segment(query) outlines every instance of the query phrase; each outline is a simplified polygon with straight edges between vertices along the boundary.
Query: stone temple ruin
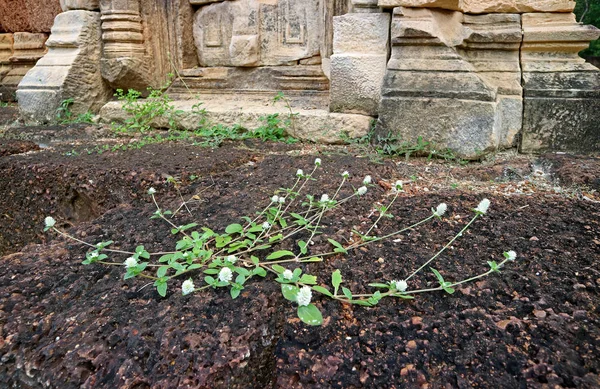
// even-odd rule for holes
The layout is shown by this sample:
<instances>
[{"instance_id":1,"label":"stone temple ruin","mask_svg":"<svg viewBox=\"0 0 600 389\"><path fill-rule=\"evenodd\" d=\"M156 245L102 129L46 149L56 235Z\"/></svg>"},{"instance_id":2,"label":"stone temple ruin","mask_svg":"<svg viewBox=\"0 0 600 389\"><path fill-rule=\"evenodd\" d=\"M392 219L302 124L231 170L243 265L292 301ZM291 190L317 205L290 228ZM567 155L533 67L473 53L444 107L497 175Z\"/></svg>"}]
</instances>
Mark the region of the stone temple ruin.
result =
<instances>
[{"instance_id":1,"label":"stone temple ruin","mask_svg":"<svg viewBox=\"0 0 600 389\"><path fill-rule=\"evenodd\" d=\"M412 143L421 137L470 159L492 151L518 146L523 153L550 150L583 151L600 150L600 71L580 58L577 53L600 36L600 30L577 23L573 11L576 1L566 0L60 0L63 13L58 13L47 38L44 19L23 28L9 25L20 16L3 13L0 19L0 33L0 84L7 90L18 83L16 94L22 114L31 120L51 121L62 100L74 98L73 112L100 111L104 120L117 119L123 114L118 102L108 102L116 89L159 87L171 71L179 75L168 90L178 108L186 112L179 118L183 127L195 128L198 121L192 114L190 96L203 100L208 117L225 123L252 126L260 115L283 110L268 103L279 90L289 98L297 115L294 136L321 142L337 142L342 131L353 137L365 134L376 118L376 134L390 134ZM17 0L35 16L51 14L58 0ZM48 51L41 59L44 41Z\"/></svg>"}]
</instances>

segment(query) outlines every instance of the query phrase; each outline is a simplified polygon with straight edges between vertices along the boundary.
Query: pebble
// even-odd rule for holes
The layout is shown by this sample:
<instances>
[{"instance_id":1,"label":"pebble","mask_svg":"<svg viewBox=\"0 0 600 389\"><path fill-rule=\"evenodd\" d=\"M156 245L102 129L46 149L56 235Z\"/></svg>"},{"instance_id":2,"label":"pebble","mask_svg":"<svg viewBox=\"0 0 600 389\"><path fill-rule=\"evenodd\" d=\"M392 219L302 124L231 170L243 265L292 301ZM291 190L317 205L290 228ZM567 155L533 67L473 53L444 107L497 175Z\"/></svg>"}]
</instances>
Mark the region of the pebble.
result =
<instances>
[{"instance_id":1,"label":"pebble","mask_svg":"<svg viewBox=\"0 0 600 389\"><path fill-rule=\"evenodd\" d=\"M417 348L417 344L416 341L412 340L410 340L407 344L406 348L408 349L406 350L413 350Z\"/></svg>"}]
</instances>

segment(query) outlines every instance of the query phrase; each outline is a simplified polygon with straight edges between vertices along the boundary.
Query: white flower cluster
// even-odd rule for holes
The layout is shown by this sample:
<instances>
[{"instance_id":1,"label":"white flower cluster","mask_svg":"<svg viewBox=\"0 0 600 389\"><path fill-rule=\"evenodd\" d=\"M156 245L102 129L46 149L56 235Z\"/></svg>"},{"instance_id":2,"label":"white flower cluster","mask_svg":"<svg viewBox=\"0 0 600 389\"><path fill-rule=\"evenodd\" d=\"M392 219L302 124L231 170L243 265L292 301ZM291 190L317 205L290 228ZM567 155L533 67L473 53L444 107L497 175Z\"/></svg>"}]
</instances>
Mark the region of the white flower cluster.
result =
<instances>
[{"instance_id":1,"label":"white flower cluster","mask_svg":"<svg viewBox=\"0 0 600 389\"><path fill-rule=\"evenodd\" d=\"M480 214L486 214L488 210L491 203L487 198L484 198L479 204L475 211L476 212Z\"/></svg>"},{"instance_id":2,"label":"white flower cluster","mask_svg":"<svg viewBox=\"0 0 600 389\"><path fill-rule=\"evenodd\" d=\"M218 277L219 281L229 283L233 278L233 273L230 268L226 267L223 267L220 271L218 275Z\"/></svg>"},{"instance_id":3,"label":"white flower cluster","mask_svg":"<svg viewBox=\"0 0 600 389\"><path fill-rule=\"evenodd\" d=\"M264 230L268 230L271 226L272 225L268 222L264 222L262 225L262 229Z\"/></svg>"},{"instance_id":4,"label":"white flower cluster","mask_svg":"<svg viewBox=\"0 0 600 389\"><path fill-rule=\"evenodd\" d=\"M330 200L328 195L326 194L324 194L321 196L320 203L322 207L326 207Z\"/></svg>"},{"instance_id":5,"label":"white flower cluster","mask_svg":"<svg viewBox=\"0 0 600 389\"><path fill-rule=\"evenodd\" d=\"M225 258L225 261L231 264L235 264L237 262L238 258L234 255L230 255Z\"/></svg>"},{"instance_id":6,"label":"white flower cluster","mask_svg":"<svg viewBox=\"0 0 600 389\"><path fill-rule=\"evenodd\" d=\"M392 284L395 289L400 292L404 292L407 290L408 286L407 282L405 280L401 280L397 281L396 280L392 281Z\"/></svg>"},{"instance_id":7,"label":"white flower cluster","mask_svg":"<svg viewBox=\"0 0 600 389\"><path fill-rule=\"evenodd\" d=\"M293 276L293 272L291 270L287 269L282 273L282 277L287 280L292 280Z\"/></svg>"},{"instance_id":8,"label":"white flower cluster","mask_svg":"<svg viewBox=\"0 0 600 389\"><path fill-rule=\"evenodd\" d=\"M363 180L363 184L366 185L367 185L371 184L372 180L372 177L370 175L366 175Z\"/></svg>"},{"instance_id":9,"label":"white flower cluster","mask_svg":"<svg viewBox=\"0 0 600 389\"><path fill-rule=\"evenodd\" d=\"M156 192L155 188L152 187L148 189L147 193L150 195L152 195L156 193Z\"/></svg>"},{"instance_id":10,"label":"white flower cluster","mask_svg":"<svg viewBox=\"0 0 600 389\"><path fill-rule=\"evenodd\" d=\"M342 177L347 179L348 177L349 179L349 173L348 171L344 171L342 174Z\"/></svg>"},{"instance_id":11,"label":"white flower cluster","mask_svg":"<svg viewBox=\"0 0 600 389\"><path fill-rule=\"evenodd\" d=\"M362 187L358 188L357 192L359 196L361 196L367 193L367 189L368 190L366 186L360 186Z\"/></svg>"},{"instance_id":12,"label":"white flower cluster","mask_svg":"<svg viewBox=\"0 0 600 389\"><path fill-rule=\"evenodd\" d=\"M139 264L138 263L135 257L130 257L126 259L124 263L127 269L135 267Z\"/></svg>"},{"instance_id":13,"label":"white flower cluster","mask_svg":"<svg viewBox=\"0 0 600 389\"><path fill-rule=\"evenodd\" d=\"M184 281L182 285L182 293L184 296L194 292L195 288L195 286L192 279L187 279L189 280Z\"/></svg>"},{"instance_id":14,"label":"white flower cluster","mask_svg":"<svg viewBox=\"0 0 600 389\"><path fill-rule=\"evenodd\" d=\"M304 175L304 173L302 169L298 169L296 175L300 177Z\"/></svg>"},{"instance_id":15,"label":"white flower cluster","mask_svg":"<svg viewBox=\"0 0 600 389\"><path fill-rule=\"evenodd\" d=\"M316 158L314 162L316 166L320 166L322 162L320 158Z\"/></svg>"},{"instance_id":16,"label":"white flower cluster","mask_svg":"<svg viewBox=\"0 0 600 389\"><path fill-rule=\"evenodd\" d=\"M46 227L50 228L54 227L54 226L56 223L55 219L49 216L45 218L44 222Z\"/></svg>"},{"instance_id":17,"label":"white flower cluster","mask_svg":"<svg viewBox=\"0 0 600 389\"><path fill-rule=\"evenodd\" d=\"M394 183L394 190L397 191L402 191L403 189L403 185L401 180L399 180Z\"/></svg>"},{"instance_id":18,"label":"white flower cluster","mask_svg":"<svg viewBox=\"0 0 600 389\"><path fill-rule=\"evenodd\" d=\"M435 210L433 210L434 215L440 217L444 215L445 214L447 210L447 205L444 203L440 203Z\"/></svg>"},{"instance_id":19,"label":"white flower cluster","mask_svg":"<svg viewBox=\"0 0 600 389\"><path fill-rule=\"evenodd\" d=\"M307 286L303 286L299 291L296 298L297 302L299 306L308 306L311 302L312 297L312 293L311 288Z\"/></svg>"},{"instance_id":20,"label":"white flower cluster","mask_svg":"<svg viewBox=\"0 0 600 389\"><path fill-rule=\"evenodd\" d=\"M271 202L274 203L284 204L285 202L285 197L282 197L275 195L271 198Z\"/></svg>"},{"instance_id":21,"label":"white flower cluster","mask_svg":"<svg viewBox=\"0 0 600 389\"><path fill-rule=\"evenodd\" d=\"M507 260L512 261L514 261L516 259L517 255L515 251L512 250L505 253L504 254Z\"/></svg>"}]
</instances>

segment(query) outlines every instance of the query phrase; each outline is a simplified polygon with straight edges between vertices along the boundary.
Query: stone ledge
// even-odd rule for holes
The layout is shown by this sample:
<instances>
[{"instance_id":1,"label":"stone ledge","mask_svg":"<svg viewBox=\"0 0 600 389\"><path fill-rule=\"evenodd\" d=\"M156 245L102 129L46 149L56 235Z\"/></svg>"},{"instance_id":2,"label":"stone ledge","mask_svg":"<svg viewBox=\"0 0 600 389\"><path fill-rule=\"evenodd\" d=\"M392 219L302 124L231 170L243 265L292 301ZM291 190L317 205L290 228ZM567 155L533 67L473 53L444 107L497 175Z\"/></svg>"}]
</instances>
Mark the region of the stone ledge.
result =
<instances>
[{"instance_id":1,"label":"stone ledge","mask_svg":"<svg viewBox=\"0 0 600 389\"><path fill-rule=\"evenodd\" d=\"M265 124L261 117L278 113L284 121L287 117L288 111L284 103L280 102L274 106L268 99L247 99L224 95L204 95L198 100L179 100L172 103L177 111L182 111L177 116L176 121L177 125L186 130L196 130L203 116L193 111L192 107L200 101L204 102L200 107L206 111L205 120L211 125L221 124L225 126L239 125L248 129L255 129ZM367 134L371 127L372 117L358 114L351 114L331 113L323 109L303 109L292 107L295 117L295 129L288 130L289 134L301 140L329 144L338 144L343 143L341 136L344 132L351 138L359 138ZM107 123L115 121L122 122L128 118L128 114L123 111L121 102L115 101L106 104L100 111L101 122ZM151 125L159 128L167 126L167 122L158 120Z\"/></svg>"}]
</instances>

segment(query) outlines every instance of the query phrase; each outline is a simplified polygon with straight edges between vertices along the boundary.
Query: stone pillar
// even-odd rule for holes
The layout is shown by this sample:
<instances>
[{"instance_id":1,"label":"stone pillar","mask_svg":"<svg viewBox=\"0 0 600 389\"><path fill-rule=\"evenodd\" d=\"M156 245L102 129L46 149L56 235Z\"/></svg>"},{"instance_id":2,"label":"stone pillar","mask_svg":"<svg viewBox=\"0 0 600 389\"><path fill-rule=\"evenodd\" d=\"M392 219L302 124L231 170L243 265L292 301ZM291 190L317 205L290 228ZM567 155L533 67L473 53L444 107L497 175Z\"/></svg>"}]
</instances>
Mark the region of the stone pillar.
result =
<instances>
[{"instance_id":1,"label":"stone pillar","mask_svg":"<svg viewBox=\"0 0 600 389\"><path fill-rule=\"evenodd\" d=\"M590 41L597 39L600 35L600 30L592 26L581 25L577 23L574 15L570 13L532 13L523 15L524 40L521 55L523 70L524 104L524 122L521 149L524 152L537 152L546 150L583 151L598 151L600 147L600 71L578 56L578 52L588 47Z\"/></svg>"},{"instance_id":2,"label":"stone pillar","mask_svg":"<svg viewBox=\"0 0 600 389\"><path fill-rule=\"evenodd\" d=\"M152 59L147 56L145 47L142 20L140 13L140 0L100 0L102 19L102 30L103 52L101 63L102 74L112 87L117 88L144 90L151 84L150 65Z\"/></svg>"},{"instance_id":3,"label":"stone pillar","mask_svg":"<svg viewBox=\"0 0 600 389\"><path fill-rule=\"evenodd\" d=\"M22 114L28 120L38 122L52 122L56 117L56 110L65 99L74 99L71 109L73 113L83 113L89 111L98 111L105 102L110 98L112 91L102 78L100 71L101 41L100 13L78 10L65 12L57 15L50 37L47 42L49 50L48 54L38 61L37 65L29 71L19 85L17 96Z\"/></svg>"},{"instance_id":4,"label":"stone pillar","mask_svg":"<svg viewBox=\"0 0 600 389\"><path fill-rule=\"evenodd\" d=\"M522 128L522 116L523 106L521 80L521 71L519 53L522 39L521 18L520 14L496 14L474 15L465 14L463 19L464 41L459 47L459 52L474 68L481 79L497 90L497 100L498 104L495 128L498 138L498 147L503 148L510 148L516 146L517 136Z\"/></svg>"},{"instance_id":5,"label":"stone pillar","mask_svg":"<svg viewBox=\"0 0 600 389\"><path fill-rule=\"evenodd\" d=\"M10 69L4 77L0 86L0 92L5 100L14 100L16 90L18 85L26 74L46 52L45 43L47 39L47 35L43 33L36 33L18 32L13 34L13 53L9 60L9 65Z\"/></svg>"},{"instance_id":6,"label":"stone pillar","mask_svg":"<svg viewBox=\"0 0 600 389\"><path fill-rule=\"evenodd\" d=\"M496 129L497 89L477 74L475 66L462 57L457 48L465 41L464 16L461 12L401 7L394 9L391 33L392 52L384 82L376 132L381 138L390 135L400 137L402 142L416 144L420 138L433 143L435 148L450 148L464 158L474 158L498 148L498 135ZM476 34L471 34L470 40L479 40Z\"/></svg>"},{"instance_id":7,"label":"stone pillar","mask_svg":"<svg viewBox=\"0 0 600 389\"><path fill-rule=\"evenodd\" d=\"M357 113L373 116L377 115L383 80L385 75L388 49L390 16L384 13L355 13L334 17L334 53L331 57L331 91L330 112Z\"/></svg>"}]
</instances>

